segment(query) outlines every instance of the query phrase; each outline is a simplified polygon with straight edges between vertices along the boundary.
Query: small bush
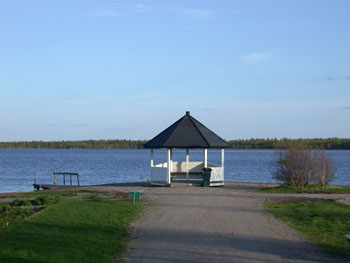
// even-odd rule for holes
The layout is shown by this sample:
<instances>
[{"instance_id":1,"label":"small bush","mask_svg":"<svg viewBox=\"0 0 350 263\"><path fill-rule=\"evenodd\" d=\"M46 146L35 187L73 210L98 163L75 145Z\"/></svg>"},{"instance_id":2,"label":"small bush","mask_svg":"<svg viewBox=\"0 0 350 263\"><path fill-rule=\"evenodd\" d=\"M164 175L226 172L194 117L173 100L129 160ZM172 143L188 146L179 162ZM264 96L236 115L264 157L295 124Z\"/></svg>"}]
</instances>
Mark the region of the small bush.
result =
<instances>
[{"instance_id":1,"label":"small bush","mask_svg":"<svg viewBox=\"0 0 350 263\"><path fill-rule=\"evenodd\" d=\"M40 197L34 200L21 200L17 199L13 201L10 205L13 206L30 206L41 205L45 205L56 204L60 199L60 197L58 196L54 197L42 196L44 197Z\"/></svg>"},{"instance_id":2,"label":"small bush","mask_svg":"<svg viewBox=\"0 0 350 263\"><path fill-rule=\"evenodd\" d=\"M11 206L20 206L20 204L21 200L17 199L15 199L11 204Z\"/></svg>"},{"instance_id":3,"label":"small bush","mask_svg":"<svg viewBox=\"0 0 350 263\"><path fill-rule=\"evenodd\" d=\"M47 196L43 196L45 197L40 197L35 200L34 201L35 204L38 205L45 205L49 203L49 197Z\"/></svg>"},{"instance_id":4,"label":"small bush","mask_svg":"<svg viewBox=\"0 0 350 263\"><path fill-rule=\"evenodd\" d=\"M45 196L37 198L33 202L32 200L33 205L47 205L54 204L59 203L57 202L61 199L60 198L59 196L54 197L54 198L46 196Z\"/></svg>"},{"instance_id":5,"label":"small bush","mask_svg":"<svg viewBox=\"0 0 350 263\"><path fill-rule=\"evenodd\" d=\"M10 205L7 204L7 206L2 207L2 211L0 214L0 232L13 222L22 220L36 213L37 212L33 209L12 209Z\"/></svg>"},{"instance_id":6,"label":"small bush","mask_svg":"<svg viewBox=\"0 0 350 263\"><path fill-rule=\"evenodd\" d=\"M6 212L10 212L11 210L11 206L9 204L5 204L1 209L1 210L4 214Z\"/></svg>"},{"instance_id":7,"label":"small bush","mask_svg":"<svg viewBox=\"0 0 350 263\"><path fill-rule=\"evenodd\" d=\"M30 200L23 200L15 199L11 204L11 206L31 206L32 204Z\"/></svg>"},{"instance_id":8,"label":"small bush","mask_svg":"<svg viewBox=\"0 0 350 263\"><path fill-rule=\"evenodd\" d=\"M336 167L332 161L327 155L325 151L315 150L312 152L313 174L312 180L315 185L323 186L326 185L335 178Z\"/></svg>"},{"instance_id":9,"label":"small bush","mask_svg":"<svg viewBox=\"0 0 350 263\"><path fill-rule=\"evenodd\" d=\"M324 150L312 150L304 145L294 145L287 148L286 150L277 152L277 157L273 165L273 178L287 185L304 187L310 184L318 185L321 186L326 185L335 178L335 173L336 169L335 166Z\"/></svg>"}]
</instances>

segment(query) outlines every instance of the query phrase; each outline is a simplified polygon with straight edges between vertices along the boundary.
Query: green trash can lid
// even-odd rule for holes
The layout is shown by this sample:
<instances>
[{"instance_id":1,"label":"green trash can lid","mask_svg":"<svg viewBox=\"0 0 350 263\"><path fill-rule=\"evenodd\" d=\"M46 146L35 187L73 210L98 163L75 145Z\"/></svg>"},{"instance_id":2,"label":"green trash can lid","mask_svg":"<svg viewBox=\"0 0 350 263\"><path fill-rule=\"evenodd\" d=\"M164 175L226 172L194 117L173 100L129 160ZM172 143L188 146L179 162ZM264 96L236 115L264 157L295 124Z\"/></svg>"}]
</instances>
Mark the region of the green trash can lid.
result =
<instances>
[{"instance_id":1,"label":"green trash can lid","mask_svg":"<svg viewBox=\"0 0 350 263\"><path fill-rule=\"evenodd\" d=\"M203 171L212 171L212 169L210 168L202 168Z\"/></svg>"}]
</instances>

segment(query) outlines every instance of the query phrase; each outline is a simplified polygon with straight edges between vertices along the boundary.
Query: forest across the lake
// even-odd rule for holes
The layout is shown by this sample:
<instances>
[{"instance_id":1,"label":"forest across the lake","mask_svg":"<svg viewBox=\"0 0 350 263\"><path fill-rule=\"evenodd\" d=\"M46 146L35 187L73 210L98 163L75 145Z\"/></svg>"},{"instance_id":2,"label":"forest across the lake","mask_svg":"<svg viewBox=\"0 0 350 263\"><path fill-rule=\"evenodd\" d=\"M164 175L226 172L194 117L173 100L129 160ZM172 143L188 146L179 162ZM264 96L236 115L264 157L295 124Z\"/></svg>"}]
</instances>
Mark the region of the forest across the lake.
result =
<instances>
[{"instance_id":1,"label":"forest across the lake","mask_svg":"<svg viewBox=\"0 0 350 263\"><path fill-rule=\"evenodd\" d=\"M0 142L0 149L142 149L144 144L148 141L145 140L108 139L110 140L97 140L61 141L24 141ZM263 139L253 138L251 139L240 139L227 141L230 145L232 149L284 149L288 147L288 145L295 144L303 144L308 146L313 149L323 149L327 150L334 149L350 149L350 138L315 138L309 139L303 138L295 139L281 138L283 139L271 138Z\"/></svg>"}]
</instances>

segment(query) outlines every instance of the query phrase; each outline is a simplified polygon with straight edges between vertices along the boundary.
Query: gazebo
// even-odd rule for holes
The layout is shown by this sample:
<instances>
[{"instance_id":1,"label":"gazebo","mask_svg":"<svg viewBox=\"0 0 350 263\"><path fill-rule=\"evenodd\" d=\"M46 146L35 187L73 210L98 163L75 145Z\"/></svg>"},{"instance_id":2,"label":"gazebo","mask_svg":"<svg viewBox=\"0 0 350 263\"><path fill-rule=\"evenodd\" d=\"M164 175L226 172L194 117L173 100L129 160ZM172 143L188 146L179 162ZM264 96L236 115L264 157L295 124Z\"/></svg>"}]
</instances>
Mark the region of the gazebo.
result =
<instances>
[{"instance_id":1,"label":"gazebo","mask_svg":"<svg viewBox=\"0 0 350 263\"><path fill-rule=\"evenodd\" d=\"M188 110L185 115L173 124L145 144L144 147L151 149L151 184L163 186L172 184L171 182L179 181L186 182L202 182L203 178L202 171L203 168L212 168L210 183L210 186L220 186L224 185L224 149L230 147L228 143L191 116ZM208 149L221 149L221 164L208 163ZM164 163L154 164L154 149L167 149L167 162ZM189 149L203 149L203 162L190 162L189 157ZM186 162L173 162L172 157L173 153L173 149L186 149Z\"/></svg>"}]
</instances>

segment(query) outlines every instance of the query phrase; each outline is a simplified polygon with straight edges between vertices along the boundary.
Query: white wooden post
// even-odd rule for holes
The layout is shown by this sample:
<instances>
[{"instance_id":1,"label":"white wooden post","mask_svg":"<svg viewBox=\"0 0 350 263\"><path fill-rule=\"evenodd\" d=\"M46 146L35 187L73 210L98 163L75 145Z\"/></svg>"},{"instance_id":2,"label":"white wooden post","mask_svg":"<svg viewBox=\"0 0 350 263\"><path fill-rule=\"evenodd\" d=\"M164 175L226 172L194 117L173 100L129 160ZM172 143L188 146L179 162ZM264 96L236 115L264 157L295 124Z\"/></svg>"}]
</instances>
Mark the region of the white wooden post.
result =
<instances>
[{"instance_id":1,"label":"white wooden post","mask_svg":"<svg viewBox=\"0 0 350 263\"><path fill-rule=\"evenodd\" d=\"M153 147L151 150L151 155L150 166L153 167L154 165L154 156Z\"/></svg>"},{"instance_id":2,"label":"white wooden post","mask_svg":"<svg viewBox=\"0 0 350 263\"><path fill-rule=\"evenodd\" d=\"M189 181L189 149L186 149L186 168L187 166L186 171L186 180Z\"/></svg>"},{"instance_id":3,"label":"white wooden post","mask_svg":"<svg viewBox=\"0 0 350 263\"><path fill-rule=\"evenodd\" d=\"M221 149L221 165L222 169L221 167L222 176L223 181L224 179L224 149Z\"/></svg>"},{"instance_id":4,"label":"white wooden post","mask_svg":"<svg viewBox=\"0 0 350 263\"><path fill-rule=\"evenodd\" d=\"M168 148L167 151L167 169L168 167L167 172L167 183L170 184L171 180L171 149Z\"/></svg>"},{"instance_id":5,"label":"white wooden post","mask_svg":"<svg viewBox=\"0 0 350 263\"><path fill-rule=\"evenodd\" d=\"M221 149L221 165L223 169L224 167L224 149Z\"/></svg>"},{"instance_id":6,"label":"white wooden post","mask_svg":"<svg viewBox=\"0 0 350 263\"><path fill-rule=\"evenodd\" d=\"M173 160L173 149L170 149L170 166L172 172Z\"/></svg>"},{"instance_id":7,"label":"white wooden post","mask_svg":"<svg viewBox=\"0 0 350 263\"><path fill-rule=\"evenodd\" d=\"M203 156L204 162L204 168L207 168L208 164L207 157L207 149L204 149L203 154L204 152L204 158Z\"/></svg>"}]
</instances>

